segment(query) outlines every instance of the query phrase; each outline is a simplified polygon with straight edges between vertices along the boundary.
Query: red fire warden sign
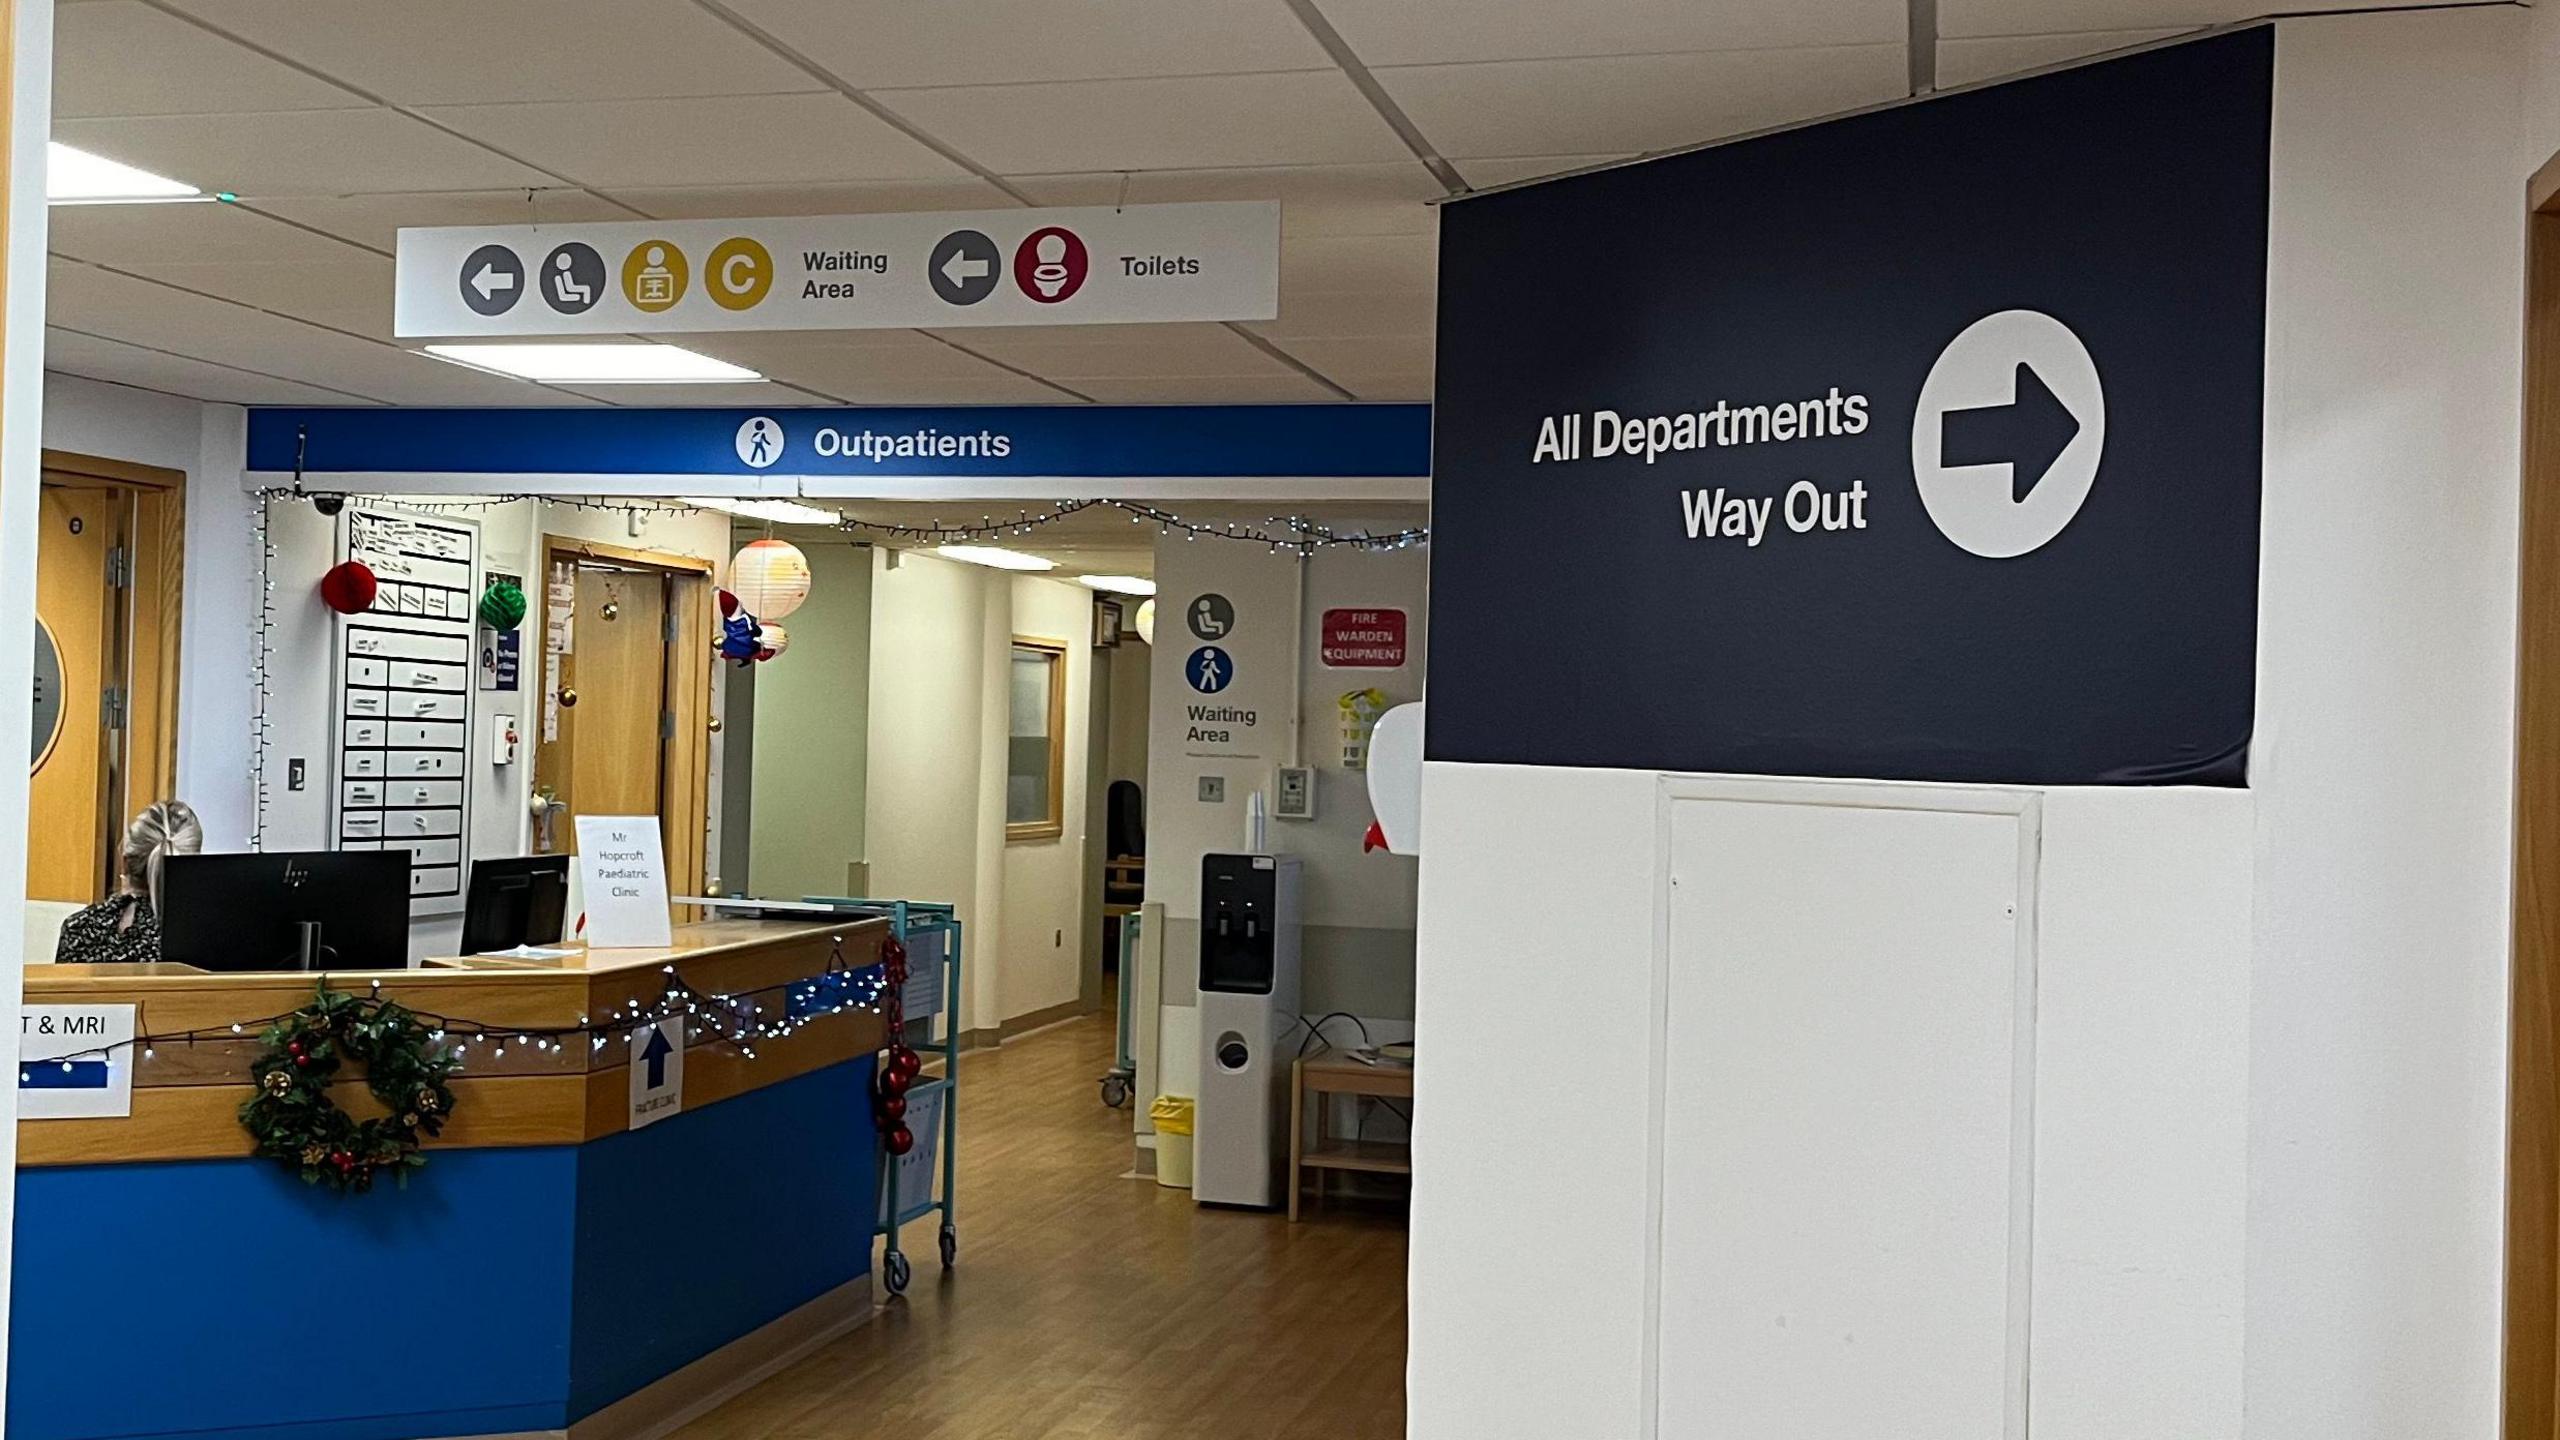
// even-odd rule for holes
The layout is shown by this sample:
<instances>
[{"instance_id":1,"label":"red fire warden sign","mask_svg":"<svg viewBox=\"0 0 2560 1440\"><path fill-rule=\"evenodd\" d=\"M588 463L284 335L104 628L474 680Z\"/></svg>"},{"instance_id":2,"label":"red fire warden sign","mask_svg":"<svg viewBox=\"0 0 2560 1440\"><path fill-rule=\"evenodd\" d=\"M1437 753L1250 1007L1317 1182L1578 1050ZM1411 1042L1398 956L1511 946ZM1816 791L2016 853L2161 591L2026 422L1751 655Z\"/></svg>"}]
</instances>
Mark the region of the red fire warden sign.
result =
<instances>
[{"instance_id":1,"label":"red fire warden sign","mask_svg":"<svg viewBox=\"0 0 2560 1440\"><path fill-rule=\"evenodd\" d=\"M1401 668L1406 662L1407 613L1400 609L1345 609L1327 609L1322 616L1320 655L1324 666L1339 668Z\"/></svg>"}]
</instances>

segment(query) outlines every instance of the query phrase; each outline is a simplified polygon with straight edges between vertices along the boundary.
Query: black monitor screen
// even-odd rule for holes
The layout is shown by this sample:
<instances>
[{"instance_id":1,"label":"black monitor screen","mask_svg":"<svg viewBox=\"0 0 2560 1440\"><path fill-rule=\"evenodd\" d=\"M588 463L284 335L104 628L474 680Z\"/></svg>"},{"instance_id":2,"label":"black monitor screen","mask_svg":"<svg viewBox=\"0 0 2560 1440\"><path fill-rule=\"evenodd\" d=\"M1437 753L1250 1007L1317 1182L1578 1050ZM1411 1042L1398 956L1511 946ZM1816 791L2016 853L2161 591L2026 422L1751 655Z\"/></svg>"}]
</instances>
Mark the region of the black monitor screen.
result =
<instances>
[{"instance_id":1,"label":"black monitor screen","mask_svg":"<svg viewBox=\"0 0 2560 1440\"><path fill-rule=\"evenodd\" d=\"M563 936L569 859L568 855L475 860L471 867L462 940L463 954L483 954L519 946L556 944Z\"/></svg>"},{"instance_id":2,"label":"black monitor screen","mask_svg":"<svg viewBox=\"0 0 2560 1440\"><path fill-rule=\"evenodd\" d=\"M405 850L169 856L161 883L162 960L218 971L298 969L305 923L318 925L318 966L330 969L404 969L408 956L410 853Z\"/></svg>"}]
</instances>

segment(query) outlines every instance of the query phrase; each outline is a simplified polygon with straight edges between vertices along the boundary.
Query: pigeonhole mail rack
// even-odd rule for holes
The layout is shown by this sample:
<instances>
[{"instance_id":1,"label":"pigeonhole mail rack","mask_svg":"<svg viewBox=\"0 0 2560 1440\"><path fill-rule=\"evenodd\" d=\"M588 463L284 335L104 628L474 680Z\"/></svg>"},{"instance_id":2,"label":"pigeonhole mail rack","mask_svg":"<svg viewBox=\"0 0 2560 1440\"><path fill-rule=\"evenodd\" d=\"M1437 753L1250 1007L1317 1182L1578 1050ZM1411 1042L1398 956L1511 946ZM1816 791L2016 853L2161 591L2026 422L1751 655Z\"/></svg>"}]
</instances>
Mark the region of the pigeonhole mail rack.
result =
<instances>
[{"instance_id":1,"label":"pigeonhole mail rack","mask_svg":"<svg viewBox=\"0 0 2560 1440\"><path fill-rule=\"evenodd\" d=\"M882 1153L879 1224L885 1239L881 1278L888 1294L903 1294L911 1279L911 1266L901 1246L901 1229L939 1211L938 1250L945 1270L955 1267L957 1251L954 1190L957 1121L956 1090L959 1032L956 1020L962 964L962 927L950 903L839 897L808 897L841 913L885 918L906 950L908 975L902 999L908 1044L923 1056L940 1058L941 1072L920 1077L907 1093L907 1122L917 1142L903 1158ZM939 1038L918 1038L918 1024L939 1029Z\"/></svg>"}]
</instances>

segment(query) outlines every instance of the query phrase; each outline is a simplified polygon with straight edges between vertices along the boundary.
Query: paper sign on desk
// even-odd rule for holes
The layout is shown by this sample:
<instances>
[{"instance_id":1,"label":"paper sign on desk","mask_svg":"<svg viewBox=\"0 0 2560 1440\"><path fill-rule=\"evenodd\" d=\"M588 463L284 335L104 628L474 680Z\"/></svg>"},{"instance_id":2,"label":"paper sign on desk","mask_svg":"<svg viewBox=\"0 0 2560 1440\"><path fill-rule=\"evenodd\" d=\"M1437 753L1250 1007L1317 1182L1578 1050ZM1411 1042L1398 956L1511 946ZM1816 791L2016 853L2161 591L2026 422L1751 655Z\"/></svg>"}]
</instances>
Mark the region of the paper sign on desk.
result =
<instances>
[{"instance_id":1,"label":"paper sign on desk","mask_svg":"<svg viewBox=\"0 0 2560 1440\"><path fill-rule=\"evenodd\" d=\"M130 1116L136 1006L122 1005L23 1005L19 1075L19 1114L22 1119L85 1118L122 1118Z\"/></svg>"},{"instance_id":2,"label":"paper sign on desk","mask_svg":"<svg viewBox=\"0 0 2560 1440\"><path fill-rule=\"evenodd\" d=\"M578 867L586 909L585 937L590 949L661 948L672 945L672 924L659 820L656 816L622 817L576 816Z\"/></svg>"},{"instance_id":3,"label":"paper sign on desk","mask_svg":"<svg viewBox=\"0 0 2560 1440\"><path fill-rule=\"evenodd\" d=\"M674 1016L633 1030L628 1037L630 1050L629 1105L628 1127L635 1130L682 1112L685 1019Z\"/></svg>"}]
</instances>

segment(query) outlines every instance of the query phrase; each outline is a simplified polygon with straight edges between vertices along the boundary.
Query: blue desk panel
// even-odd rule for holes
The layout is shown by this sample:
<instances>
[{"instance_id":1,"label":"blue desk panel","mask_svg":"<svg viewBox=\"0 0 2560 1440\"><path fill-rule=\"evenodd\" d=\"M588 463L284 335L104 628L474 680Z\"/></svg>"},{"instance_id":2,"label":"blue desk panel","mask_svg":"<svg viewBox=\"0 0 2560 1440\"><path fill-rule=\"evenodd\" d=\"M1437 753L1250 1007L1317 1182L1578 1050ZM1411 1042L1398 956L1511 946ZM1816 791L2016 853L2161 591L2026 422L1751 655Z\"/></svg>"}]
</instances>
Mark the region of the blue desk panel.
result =
<instances>
[{"instance_id":1,"label":"blue desk panel","mask_svg":"<svg viewBox=\"0 0 2560 1440\"><path fill-rule=\"evenodd\" d=\"M395 1440L561 1428L867 1272L877 1171L865 1056L585 1146L438 1151L407 1189L344 1197L306 1186L268 1161L236 1160L29 1168L19 1174L6 1433L13 1440Z\"/></svg>"}]
</instances>

